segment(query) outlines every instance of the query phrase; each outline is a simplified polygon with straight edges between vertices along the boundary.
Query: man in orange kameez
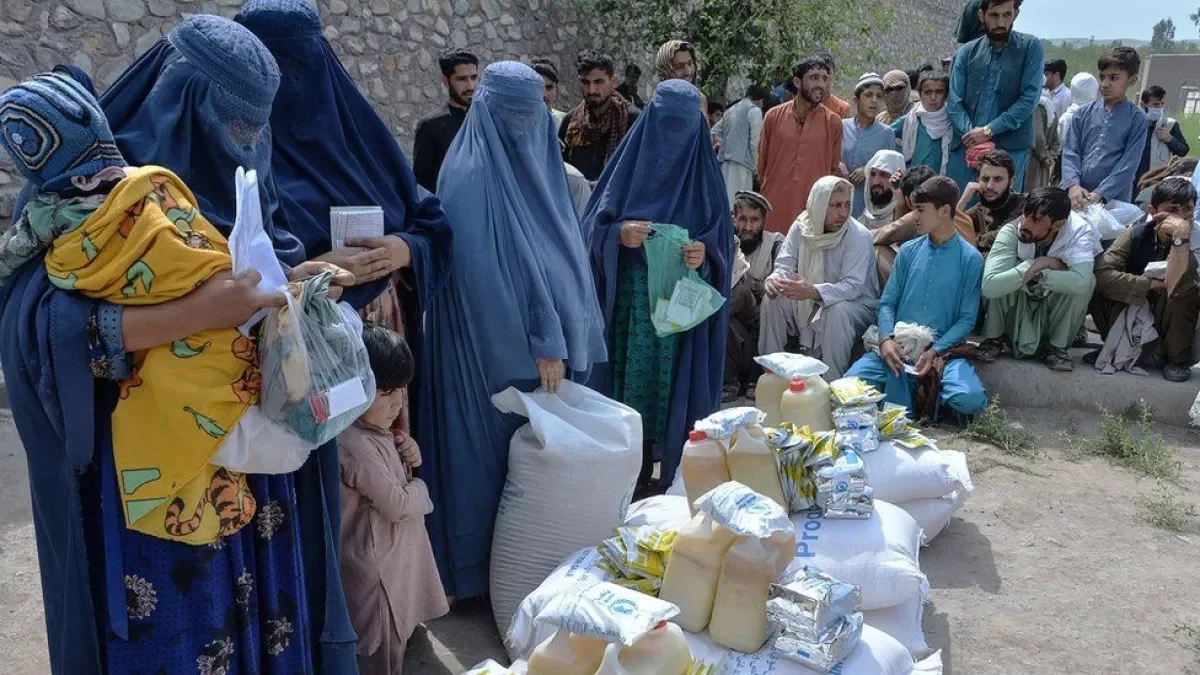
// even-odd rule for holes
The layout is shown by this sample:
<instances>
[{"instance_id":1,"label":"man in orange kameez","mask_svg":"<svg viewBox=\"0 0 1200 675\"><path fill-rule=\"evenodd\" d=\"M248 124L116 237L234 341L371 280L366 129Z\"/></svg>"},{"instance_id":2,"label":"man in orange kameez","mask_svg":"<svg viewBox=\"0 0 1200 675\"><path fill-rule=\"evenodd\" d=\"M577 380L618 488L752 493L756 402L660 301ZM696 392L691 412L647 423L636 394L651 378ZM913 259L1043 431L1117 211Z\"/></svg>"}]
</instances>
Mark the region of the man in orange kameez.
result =
<instances>
[{"instance_id":1,"label":"man in orange kameez","mask_svg":"<svg viewBox=\"0 0 1200 675\"><path fill-rule=\"evenodd\" d=\"M786 234L796 217L805 209L809 192L818 179L826 175L837 174L840 160L843 130L841 118L820 103L829 91L831 74L827 63L818 55L799 62L793 72L793 84L799 94L791 101L772 108L764 118L758 154L758 172L762 185L762 192L774 207L768 218L767 230Z\"/></svg>"}]
</instances>

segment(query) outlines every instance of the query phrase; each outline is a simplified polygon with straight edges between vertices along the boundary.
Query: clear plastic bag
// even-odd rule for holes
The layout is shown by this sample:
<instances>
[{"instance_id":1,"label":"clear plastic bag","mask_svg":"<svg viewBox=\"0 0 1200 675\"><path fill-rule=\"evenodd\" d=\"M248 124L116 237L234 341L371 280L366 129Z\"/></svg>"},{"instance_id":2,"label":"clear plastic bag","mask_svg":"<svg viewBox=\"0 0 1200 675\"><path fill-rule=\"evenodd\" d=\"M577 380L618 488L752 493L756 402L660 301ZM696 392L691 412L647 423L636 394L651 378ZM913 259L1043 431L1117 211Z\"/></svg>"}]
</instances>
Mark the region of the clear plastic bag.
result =
<instances>
[{"instance_id":1,"label":"clear plastic bag","mask_svg":"<svg viewBox=\"0 0 1200 675\"><path fill-rule=\"evenodd\" d=\"M288 294L288 306L273 310L266 321L260 345L262 380L260 406L267 417L286 427L305 441L322 444L332 439L356 420L373 402L376 390L367 352L362 340L362 321L348 305L338 305L328 298L332 273L325 273L292 286L299 290Z\"/></svg>"}]
</instances>

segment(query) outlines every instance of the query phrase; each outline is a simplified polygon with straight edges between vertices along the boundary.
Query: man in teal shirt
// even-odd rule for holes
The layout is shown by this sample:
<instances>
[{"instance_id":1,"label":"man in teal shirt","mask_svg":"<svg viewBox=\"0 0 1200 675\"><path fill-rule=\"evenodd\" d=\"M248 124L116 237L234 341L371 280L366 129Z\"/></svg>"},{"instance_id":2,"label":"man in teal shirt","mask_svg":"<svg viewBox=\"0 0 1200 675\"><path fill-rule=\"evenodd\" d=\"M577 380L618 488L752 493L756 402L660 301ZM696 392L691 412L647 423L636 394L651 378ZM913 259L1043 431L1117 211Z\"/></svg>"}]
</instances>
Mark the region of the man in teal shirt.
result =
<instances>
[{"instance_id":1,"label":"man in teal shirt","mask_svg":"<svg viewBox=\"0 0 1200 675\"><path fill-rule=\"evenodd\" d=\"M979 14L987 33L965 44L954 58L947 109L957 138L951 151L949 173L961 189L975 179L976 171L967 166L967 148L990 141L1011 155L1016 166L1015 191L1022 191L1030 151L1034 144L1033 113L1040 98L1044 75L1044 53L1039 39L1032 35L1011 31L1023 0L981 0Z\"/></svg>"}]
</instances>

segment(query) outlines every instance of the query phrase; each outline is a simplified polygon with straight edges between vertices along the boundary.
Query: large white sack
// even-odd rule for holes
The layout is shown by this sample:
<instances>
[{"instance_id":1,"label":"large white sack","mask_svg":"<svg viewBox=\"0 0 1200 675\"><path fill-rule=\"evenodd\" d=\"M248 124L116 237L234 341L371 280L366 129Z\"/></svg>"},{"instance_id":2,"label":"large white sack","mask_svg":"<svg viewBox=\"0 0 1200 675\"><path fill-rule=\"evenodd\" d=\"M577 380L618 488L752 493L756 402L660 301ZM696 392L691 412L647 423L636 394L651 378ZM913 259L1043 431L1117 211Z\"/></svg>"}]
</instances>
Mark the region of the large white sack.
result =
<instances>
[{"instance_id":1,"label":"large white sack","mask_svg":"<svg viewBox=\"0 0 1200 675\"><path fill-rule=\"evenodd\" d=\"M868 484L873 488L875 499L898 504L918 499L937 498L955 492L969 494L973 489L964 453L939 450L935 448L926 448L916 451L911 451L885 440L876 451L861 454L866 467Z\"/></svg>"},{"instance_id":2,"label":"large white sack","mask_svg":"<svg viewBox=\"0 0 1200 675\"><path fill-rule=\"evenodd\" d=\"M893 607L928 594L929 585L919 566L920 528L916 521L898 506L876 499L871 517L864 520L824 520L817 510L791 516L796 529L796 558L792 566L813 565L839 580L860 585L863 611Z\"/></svg>"},{"instance_id":3,"label":"large white sack","mask_svg":"<svg viewBox=\"0 0 1200 675\"><path fill-rule=\"evenodd\" d=\"M596 566L603 558L594 546L577 551L570 556L557 568L532 592L520 602L505 635L505 648L511 660L528 659L536 647L555 633L558 628L534 621L553 597L577 587L614 579L611 575Z\"/></svg>"},{"instance_id":4,"label":"large white sack","mask_svg":"<svg viewBox=\"0 0 1200 675\"><path fill-rule=\"evenodd\" d=\"M924 634L922 624L924 605L924 598L918 597L898 606L890 608L863 612L865 623L889 635L905 646L914 657L921 658L929 653L929 647Z\"/></svg>"},{"instance_id":5,"label":"large white sack","mask_svg":"<svg viewBox=\"0 0 1200 675\"><path fill-rule=\"evenodd\" d=\"M943 671L942 652L939 650L914 664L913 675L943 675Z\"/></svg>"},{"instance_id":6,"label":"large white sack","mask_svg":"<svg viewBox=\"0 0 1200 675\"><path fill-rule=\"evenodd\" d=\"M519 428L511 440L508 473L495 521L490 568L490 592L494 618L501 634L506 633L517 606L573 551L603 541L623 519L642 463L642 428L640 415L633 409L574 382L564 381L556 395L541 391L526 395L513 387L492 397L494 405L502 412L519 414L529 418L529 423Z\"/></svg>"},{"instance_id":7,"label":"large white sack","mask_svg":"<svg viewBox=\"0 0 1200 675\"><path fill-rule=\"evenodd\" d=\"M782 657L773 647L768 646L753 655L726 649L711 641L707 632L696 634L684 633L694 659L707 664L717 664L712 675L825 675L819 672ZM869 625L864 625L860 642L853 652L831 671L831 675L910 675L913 671L913 659L907 649L893 638Z\"/></svg>"},{"instance_id":8,"label":"large white sack","mask_svg":"<svg viewBox=\"0 0 1200 675\"><path fill-rule=\"evenodd\" d=\"M658 529L679 529L692 518L686 496L659 495L640 500L631 504L628 509L623 524L627 527L639 527L648 525Z\"/></svg>"},{"instance_id":9,"label":"large white sack","mask_svg":"<svg viewBox=\"0 0 1200 675\"><path fill-rule=\"evenodd\" d=\"M955 492L943 497L932 499L919 499L897 504L918 522L922 530L922 545L927 546L943 531L965 499L964 494Z\"/></svg>"}]
</instances>

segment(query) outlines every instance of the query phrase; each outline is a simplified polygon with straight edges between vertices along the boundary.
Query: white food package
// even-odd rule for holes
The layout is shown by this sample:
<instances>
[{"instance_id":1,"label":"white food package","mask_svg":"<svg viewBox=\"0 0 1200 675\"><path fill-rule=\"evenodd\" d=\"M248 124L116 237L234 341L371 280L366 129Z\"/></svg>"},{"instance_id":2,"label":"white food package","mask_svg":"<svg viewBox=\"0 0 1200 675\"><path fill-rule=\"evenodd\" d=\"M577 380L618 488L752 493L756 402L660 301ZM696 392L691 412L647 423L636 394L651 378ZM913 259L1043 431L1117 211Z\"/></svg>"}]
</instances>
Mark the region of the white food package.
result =
<instances>
[{"instance_id":1,"label":"white food package","mask_svg":"<svg viewBox=\"0 0 1200 675\"><path fill-rule=\"evenodd\" d=\"M868 611L863 613L865 623L891 636L907 648L914 658L921 658L929 654L929 647L924 634L922 624L924 605L924 598L918 597L895 607L885 609Z\"/></svg>"},{"instance_id":2,"label":"white food package","mask_svg":"<svg viewBox=\"0 0 1200 675\"><path fill-rule=\"evenodd\" d=\"M557 628L536 622L536 618L556 595L569 592L575 588L613 579L612 575L597 566L604 559L594 546L577 551L569 556L531 593L521 601L505 636L506 651L511 659L528 659L536 647L555 634Z\"/></svg>"},{"instance_id":3,"label":"white food package","mask_svg":"<svg viewBox=\"0 0 1200 675\"><path fill-rule=\"evenodd\" d=\"M965 456L962 452L939 450L935 447L925 447L913 452L890 441L882 441L876 451L861 454L866 467L868 483L872 487L874 498L896 504L919 499L937 498L956 492L968 495L974 490Z\"/></svg>"},{"instance_id":4,"label":"white food package","mask_svg":"<svg viewBox=\"0 0 1200 675\"><path fill-rule=\"evenodd\" d=\"M754 357L755 362L765 369L772 372L788 381L810 377L822 377L828 370L828 366L820 360L805 355L784 352Z\"/></svg>"},{"instance_id":5,"label":"white food package","mask_svg":"<svg viewBox=\"0 0 1200 675\"><path fill-rule=\"evenodd\" d=\"M813 565L840 581L858 585L862 593L862 611L894 607L929 593L929 583L919 567L920 527L914 519L898 506L876 499L871 517L864 520L827 520L822 518L819 510L793 515L791 519L796 529L796 558L792 566Z\"/></svg>"},{"instance_id":6,"label":"white food package","mask_svg":"<svg viewBox=\"0 0 1200 675\"><path fill-rule=\"evenodd\" d=\"M725 649L713 642L707 633L685 633L693 658L704 665L712 665L712 672L718 675L825 675L781 656L769 643L756 653L748 654ZM860 642L853 652L832 671L833 675L910 675L914 668L912 656L907 649L892 637L868 625L864 625Z\"/></svg>"},{"instance_id":7,"label":"white food package","mask_svg":"<svg viewBox=\"0 0 1200 675\"><path fill-rule=\"evenodd\" d=\"M580 636L630 647L661 623L670 620L679 614L679 608L669 602L608 582L598 582L590 585L579 586L557 595L538 615L537 622L551 625L560 631L565 630Z\"/></svg>"},{"instance_id":8,"label":"white food package","mask_svg":"<svg viewBox=\"0 0 1200 675\"><path fill-rule=\"evenodd\" d=\"M954 514L960 507L965 500L965 496L956 492L939 498L931 499L919 499L901 503L896 505L905 511L917 521L922 530L922 546L929 546L932 542L945 528L950 522Z\"/></svg>"},{"instance_id":9,"label":"white food package","mask_svg":"<svg viewBox=\"0 0 1200 675\"><path fill-rule=\"evenodd\" d=\"M285 293L287 289L287 278L275 253L274 246L264 227L256 171L238 167L235 174L236 216L228 241L234 276L238 278L250 270L258 271L261 276L257 289L266 293ZM239 330L245 335L249 335L249 329L263 319L270 309L264 308L255 313Z\"/></svg>"},{"instance_id":10,"label":"white food package","mask_svg":"<svg viewBox=\"0 0 1200 675\"><path fill-rule=\"evenodd\" d=\"M517 430L510 443L509 470L496 517L490 564L490 591L494 617L501 635L506 633L520 602L540 585L562 560L573 551L603 541L623 519L641 467L642 433L641 417L635 410L575 383L564 380L557 394L540 391L526 395L513 387L492 397L494 405L502 412L524 415L531 421Z\"/></svg>"}]
</instances>

